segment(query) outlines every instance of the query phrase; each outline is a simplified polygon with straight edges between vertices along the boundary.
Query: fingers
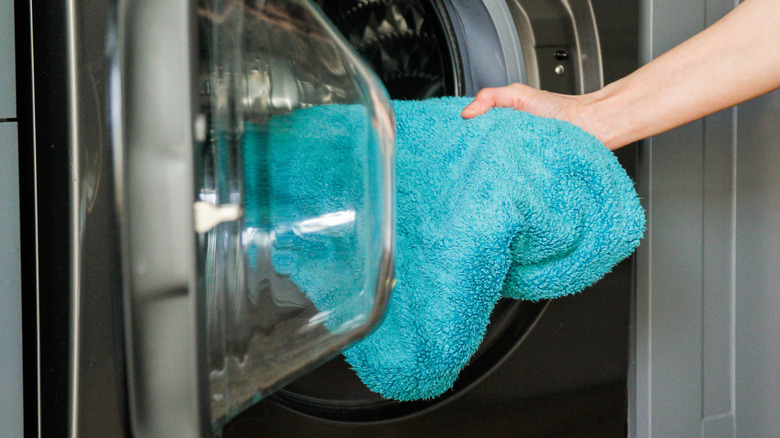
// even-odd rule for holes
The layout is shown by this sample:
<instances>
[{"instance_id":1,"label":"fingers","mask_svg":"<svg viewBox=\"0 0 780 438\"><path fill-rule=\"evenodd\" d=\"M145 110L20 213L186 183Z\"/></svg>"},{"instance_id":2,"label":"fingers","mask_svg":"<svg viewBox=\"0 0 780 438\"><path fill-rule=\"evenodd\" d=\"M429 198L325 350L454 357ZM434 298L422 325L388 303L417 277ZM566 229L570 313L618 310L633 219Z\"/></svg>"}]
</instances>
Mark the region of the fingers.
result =
<instances>
[{"instance_id":1,"label":"fingers","mask_svg":"<svg viewBox=\"0 0 780 438\"><path fill-rule=\"evenodd\" d=\"M469 119L483 114L494 107L505 107L527 112L534 115L549 118L553 118L566 121L578 126L591 133L603 141L602 137L595 133L604 131L598 122L594 127L594 120L599 120L593 116L594 106L600 99L595 93L573 96L554 93L537 89L523 84L516 83L504 87L494 88L485 88L478 93L472 102L463 109L461 114L463 118Z\"/></svg>"},{"instance_id":2,"label":"fingers","mask_svg":"<svg viewBox=\"0 0 780 438\"><path fill-rule=\"evenodd\" d=\"M507 86L496 88L485 88L478 92L475 98L470 104L466 106L462 112L462 117L467 118L471 118L483 114L493 107L507 107L519 109L518 104L522 101L521 95L525 90L531 88L520 84L513 84Z\"/></svg>"},{"instance_id":3,"label":"fingers","mask_svg":"<svg viewBox=\"0 0 780 438\"><path fill-rule=\"evenodd\" d=\"M486 88L478 92L474 100L464 108L461 115L465 118L472 118L485 113L496 105L496 89Z\"/></svg>"},{"instance_id":4,"label":"fingers","mask_svg":"<svg viewBox=\"0 0 780 438\"><path fill-rule=\"evenodd\" d=\"M511 93L509 86L505 87L495 88L485 88L479 91L474 99L470 104L466 106L462 112L462 117L467 118L471 118L483 114L493 107L500 106L511 106L511 99L508 98Z\"/></svg>"}]
</instances>

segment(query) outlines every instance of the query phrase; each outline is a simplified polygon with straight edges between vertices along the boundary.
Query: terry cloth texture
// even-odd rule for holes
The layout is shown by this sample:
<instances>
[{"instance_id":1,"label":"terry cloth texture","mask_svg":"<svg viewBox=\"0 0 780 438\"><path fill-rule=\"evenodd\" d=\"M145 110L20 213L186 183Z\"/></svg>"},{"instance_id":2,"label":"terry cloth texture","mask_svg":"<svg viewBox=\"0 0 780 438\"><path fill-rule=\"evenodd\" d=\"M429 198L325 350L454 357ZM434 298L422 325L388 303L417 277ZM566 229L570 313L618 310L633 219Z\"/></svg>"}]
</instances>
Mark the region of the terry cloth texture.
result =
<instances>
[{"instance_id":1,"label":"terry cloth texture","mask_svg":"<svg viewBox=\"0 0 780 438\"><path fill-rule=\"evenodd\" d=\"M538 117L511 109L496 108L475 119L465 120L459 115L469 98L445 98L422 101L394 101L397 130L396 182L397 192L396 282L384 322L373 333L344 352L346 359L369 389L396 400L430 399L449 389L482 341L493 307L500 296L530 300L548 299L576 293L595 282L633 252L643 234L645 219L634 186L614 155L591 135L566 122ZM274 222L292 223L336 212L360 211L370 195L365 189L379 182L367 180L360 163L379 157L368 157L354 146L372 140L365 123L364 107L331 105L298 110L273 119L266 127L269 147L271 223L279 229L272 262L279 273L289 275L321 311L330 312L333 328L371 306L370 299L352 296L357 284L373 285L372 280L362 277L363 267L374 262L376 248L363 248L372 214L359 212L354 222L301 234Z\"/></svg>"}]
</instances>

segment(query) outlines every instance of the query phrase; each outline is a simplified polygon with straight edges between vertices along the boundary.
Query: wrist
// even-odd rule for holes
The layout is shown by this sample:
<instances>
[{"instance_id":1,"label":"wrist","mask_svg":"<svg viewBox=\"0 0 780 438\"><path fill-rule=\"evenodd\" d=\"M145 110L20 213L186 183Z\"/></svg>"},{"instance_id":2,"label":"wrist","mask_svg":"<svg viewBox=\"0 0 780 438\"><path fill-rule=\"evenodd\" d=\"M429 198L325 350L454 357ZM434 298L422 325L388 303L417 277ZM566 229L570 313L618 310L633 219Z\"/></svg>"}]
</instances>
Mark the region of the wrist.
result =
<instances>
[{"instance_id":1,"label":"wrist","mask_svg":"<svg viewBox=\"0 0 780 438\"><path fill-rule=\"evenodd\" d=\"M630 103L624 101L624 97L620 92L620 88L613 83L599 90L579 97L578 115L576 119L576 123L603 143L611 151L631 143L641 138L636 121L631 119L630 108Z\"/></svg>"}]
</instances>

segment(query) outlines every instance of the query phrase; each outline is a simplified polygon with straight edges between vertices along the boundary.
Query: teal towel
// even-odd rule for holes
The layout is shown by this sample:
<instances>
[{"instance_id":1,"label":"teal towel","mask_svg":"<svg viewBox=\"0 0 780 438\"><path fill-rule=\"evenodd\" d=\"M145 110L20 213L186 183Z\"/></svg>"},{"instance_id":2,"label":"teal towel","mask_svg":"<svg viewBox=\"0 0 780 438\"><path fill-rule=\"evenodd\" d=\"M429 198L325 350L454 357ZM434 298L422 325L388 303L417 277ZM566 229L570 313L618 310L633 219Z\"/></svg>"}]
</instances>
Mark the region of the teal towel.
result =
<instances>
[{"instance_id":1,"label":"teal towel","mask_svg":"<svg viewBox=\"0 0 780 438\"><path fill-rule=\"evenodd\" d=\"M529 300L549 299L575 293L595 282L636 248L644 230L644 215L632 182L613 154L591 135L568 123L499 107L475 119L465 120L459 115L469 98L444 98L424 101L393 101L397 127L397 205L396 282L384 322L369 336L344 352L346 359L369 388L387 398L402 400L429 399L449 389L482 341L494 305L501 296ZM272 206L269 220L286 222L349 209L366 196L360 162L369 159L353 146L371 139L361 107L332 105L302 109L271 120L263 129L268 135ZM342 293L353 289L373 248L362 251L365 231L356 226L310 234L279 231L272 261L277 271L291 276L320 310L329 311L335 328L356 311L370 308L370 300ZM333 269L333 255L352 252L355 258L350 268ZM247 135L245 154L252 155L254 135Z\"/></svg>"}]
</instances>

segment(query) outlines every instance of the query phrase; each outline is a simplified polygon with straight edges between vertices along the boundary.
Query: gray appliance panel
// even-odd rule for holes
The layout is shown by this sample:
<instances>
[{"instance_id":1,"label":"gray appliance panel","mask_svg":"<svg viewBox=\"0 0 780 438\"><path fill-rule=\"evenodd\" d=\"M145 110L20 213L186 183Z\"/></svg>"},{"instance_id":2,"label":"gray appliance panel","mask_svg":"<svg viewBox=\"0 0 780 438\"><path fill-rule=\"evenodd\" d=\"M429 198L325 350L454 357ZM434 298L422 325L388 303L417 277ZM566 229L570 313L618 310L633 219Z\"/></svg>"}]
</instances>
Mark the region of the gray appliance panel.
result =
<instances>
[{"instance_id":1,"label":"gray appliance panel","mask_svg":"<svg viewBox=\"0 0 780 438\"><path fill-rule=\"evenodd\" d=\"M734 415L736 415L736 437L777 436L780 430L780 418L777 414L780 401L780 287L780 146L780 126L777 122L777 116L780 112L780 92L777 91L739 106L736 116L736 224L734 268L735 301L734 332L736 370L732 390Z\"/></svg>"},{"instance_id":2,"label":"gray appliance panel","mask_svg":"<svg viewBox=\"0 0 780 438\"><path fill-rule=\"evenodd\" d=\"M0 437L19 437L23 435L22 354L21 287L21 269L19 221L19 203L17 137L17 124L13 122L0 123L0 252L2 256L0 266L0 341L0 397Z\"/></svg>"},{"instance_id":3,"label":"gray appliance panel","mask_svg":"<svg viewBox=\"0 0 780 438\"><path fill-rule=\"evenodd\" d=\"M15 66L15 47L14 24L14 3L5 1L0 4L0 27L3 31L0 34L0 121L16 117L16 113Z\"/></svg>"},{"instance_id":4,"label":"gray appliance panel","mask_svg":"<svg viewBox=\"0 0 780 438\"><path fill-rule=\"evenodd\" d=\"M0 401L0 436L15 437L23 435L22 332L21 309L21 267L20 244L18 152L17 124L14 120L16 116L14 13L13 2L1 2L0 7L0 42L0 255L0 317Z\"/></svg>"},{"instance_id":5,"label":"gray appliance panel","mask_svg":"<svg viewBox=\"0 0 780 438\"><path fill-rule=\"evenodd\" d=\"M635 328L631 392L631 436L733 436L732 388L733 384L733 300L732 271L733 241L733 171L733 113L728 110L644 141L639 151L638 189L648 212L648 227L645 239L637 253L637 281L635 301ZM643 1L640 59L648 62L703 29L732 8L732 0L703 0L693 2ZM709 435L717 429L719 435Z\"/></svg>"},{"instance_id":6,"label":"gray appliance panel","mask_svg":"<svg viewBox=\"0 0 780 438\"><path fill-rule=\"evenodd\" d=\"M780 420L776 414L780 399L780 318L776 317L780 303L780 231L780 150L777 145L780 132L776 116L780 107L780 93L776 92L644 141L639 151L638 186L648 212L648 233L638 252L634 323L630 437L694 436L711 437L777 436ZM693 1L649 0L642 2L642 61L648 62L709 25L732 9L738 2L731 0L705 0Z\"/></svg>"}]
</instances>

